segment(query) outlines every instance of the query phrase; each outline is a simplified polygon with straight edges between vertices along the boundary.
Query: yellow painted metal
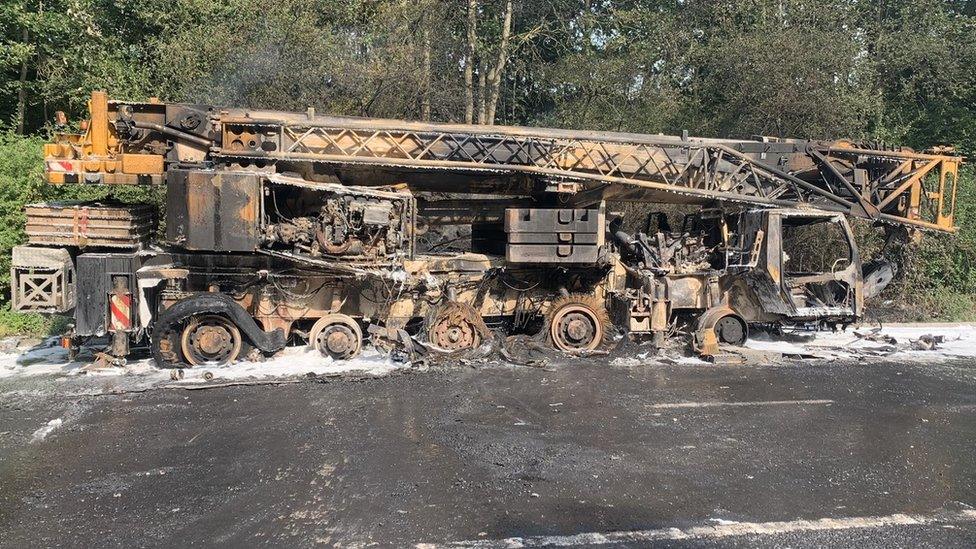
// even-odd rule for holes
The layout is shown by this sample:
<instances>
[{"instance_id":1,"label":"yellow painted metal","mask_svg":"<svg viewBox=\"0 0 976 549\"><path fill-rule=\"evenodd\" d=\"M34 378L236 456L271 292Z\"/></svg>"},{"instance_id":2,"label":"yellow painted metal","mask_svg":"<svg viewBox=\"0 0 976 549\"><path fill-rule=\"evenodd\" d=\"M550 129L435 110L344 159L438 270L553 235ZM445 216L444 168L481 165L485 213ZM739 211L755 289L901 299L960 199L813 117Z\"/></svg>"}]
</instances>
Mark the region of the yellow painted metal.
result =
<instances>
[{"instance_id":1,"label":"yellow painted metal","mask_svg":"<svg viewBox=\"0 0 976 549\"><path fill-rule=\"evenodd\" d=\"M94 91L89 102L89 108L91 116L91 121L89 127L89 134L91 145L91 155L98 157L105 157L108 153L108 99L106 91Z\"/></svg>"},{"instance_id":2,"label":"yellow painted metal","mask_svg":"<svg viewBox=\"0 0 976 549\"><path fill-rule=\"evenodd\" d=\"M958 172L959 162L943 162L943 168L940 180L940 192L942 197L937 215L937 225L944 227L954 227L954 214L956 203ZM948 212L945 211L945 204L948 204ZM944 199L948 195L948 200Z\"/></svg>"},{"instance_id":3,"label":"yellow painted metal","mask_svg":"<svg viewBox=\"0 0 976 549\"><path fill-rule=\"evenodd\" d=\"M322 116L306 113L221 109L212 115L213 130L223 136L211 144L174 126L164 128L165 119L157 101L138 104L110 102L105 92L95 91L89 103L91 118L84 135L64 134L44 148L49 183L80 182L111 184L161 183L166 169L162 155L149 154L157 150L137 147L126 153L111 122L122 105L133 106L145 128L161 128L153 138L174 143L179 158L192 149L195 161L211 159L220 163L264 166L275 162L370 166L380 169L455 170L469 174L485 171L544 178L550 192L573 194L585 192L605 199L667 201L670 195L682 203L703 203L718 200L772 207L807 205L912 227L953 232L958 166L964 160L945 148L923 153L906 150L860 149L852 142L813 143L836 166L854 167L853 183L838 175L846 186L837 190L810 178L816 162L795 150L790 164L775 168L756 160L754 151L733 149L729 140L532 128L417 123L399 120L360 119ZM883 166L881 173L873 173L863 158L878 159L872 166Z\"/></svg>"},{"instance_id":4,"label":"yellow painted metal","mask_svg":"<svg viewBox=\"0 0 976 549\"><path fill-rule=\"evenodd\" d=\"M139 154L125 153L121 155L122 161L122 172L126 174L162 174L164 171L164 162L163 156L150 154Z\"/></svg>"}]
</instances>

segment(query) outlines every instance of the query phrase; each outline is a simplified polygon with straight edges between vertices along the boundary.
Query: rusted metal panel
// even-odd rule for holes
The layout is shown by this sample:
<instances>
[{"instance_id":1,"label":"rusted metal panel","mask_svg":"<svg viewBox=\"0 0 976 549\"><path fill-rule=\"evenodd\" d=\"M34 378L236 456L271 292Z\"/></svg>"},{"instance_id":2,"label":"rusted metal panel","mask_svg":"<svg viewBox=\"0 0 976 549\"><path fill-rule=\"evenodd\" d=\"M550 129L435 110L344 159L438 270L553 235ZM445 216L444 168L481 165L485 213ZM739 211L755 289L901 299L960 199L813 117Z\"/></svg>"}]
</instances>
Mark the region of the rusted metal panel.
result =
<instances>
[{"instance_id":1,"label":"rusted metal panel","mask_svg":"<svg viewBox=\"0 0 976 549\"><path fill-rule=\"evenodd\" d=\"M188 250L241 252L256 250L261 242L260 218L262 207L260 175L244 173L220 173L198 170L174 170L168 173L166 234L169 241Z\"/></svg>"},{"instance_id":2,"label":"rusted metal panel","mask_svg":"<svg viewBox=\"0 0 976 549\"><path fill-rule=\"evenodd\" d=\"M25 230L30 244L82 247L109 247L138 248L149 242L155 232L155 207L146 204L124 205L113 205L90 202L52 202L26 205L27 222Z\"/></svg>"},{"instance_id":3,"label":"rusted metal panel","mask_svg":"<svg viewBox=\"0 0 976 549\"><path fill-rule=\"evenodd\" d=\"M680 274L669 275L667 279L668 298L670 299L672 308L677 309L704 309L707 305L705 276L701 275L693 274L684 275Z\"/></svg>"},{"instance_id":4,"label":"rusted metal panel","mask_svg":"<svg viewBox=\"0 0 976 549\"><path fill-rule=\"evenodd\" d=\"M512 208L505 211L504 227L508 240L506 251L506 259L514 263L551 263L592 264L597 262L605 231L605 219L601 209L550 209Z\"/></svg>"}]
</instances>

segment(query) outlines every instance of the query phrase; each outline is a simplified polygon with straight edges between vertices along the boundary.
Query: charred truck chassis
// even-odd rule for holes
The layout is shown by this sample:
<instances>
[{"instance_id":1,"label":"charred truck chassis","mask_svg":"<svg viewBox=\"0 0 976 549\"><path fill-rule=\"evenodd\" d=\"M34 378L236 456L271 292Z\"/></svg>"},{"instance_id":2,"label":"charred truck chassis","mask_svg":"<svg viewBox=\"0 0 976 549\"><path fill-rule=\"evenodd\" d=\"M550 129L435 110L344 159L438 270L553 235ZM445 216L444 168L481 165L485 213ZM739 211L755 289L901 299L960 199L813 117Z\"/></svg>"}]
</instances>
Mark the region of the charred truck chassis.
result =
<instances>
[{"instance_id":1,"label":"charred truck chassis","mask_svg":"<svg viewBox=\"0 0 976 549\"><path fill-rule=\"evenodd\" d=\"M452 352L477 348L496 332L537 334L559 350L576 353L598 350L622 333L661 345L686 326L699 353L716 354L721 344L741 345L754 324L801 323L847 324L862 316L864 301L890 278L890 268L877 263L864 273L847 216L870 219L887 227L952 231L958 157L855 144L766 139L735 141L535 129L419 124L400 121L368 120L178 104L109 102L103 93L94 93L84 134L64 134L44 148L50 184L154 184L166 186L165 240L154 243L146 205L41 203L28 209L29 244L15 250L12 270L14 308L75 315L74 337L111 336L110 354L123 358L132 342L148 341L160 365L212 365L278 351L289 342L306 342L333 360L357 356L366 340L383 349L422 341L429 351ZM664 213L648 213L642 230L627 230L625 220L612 210L625 201L696 206L679 230L672 230Z\"/></svg>"}]
</instances>

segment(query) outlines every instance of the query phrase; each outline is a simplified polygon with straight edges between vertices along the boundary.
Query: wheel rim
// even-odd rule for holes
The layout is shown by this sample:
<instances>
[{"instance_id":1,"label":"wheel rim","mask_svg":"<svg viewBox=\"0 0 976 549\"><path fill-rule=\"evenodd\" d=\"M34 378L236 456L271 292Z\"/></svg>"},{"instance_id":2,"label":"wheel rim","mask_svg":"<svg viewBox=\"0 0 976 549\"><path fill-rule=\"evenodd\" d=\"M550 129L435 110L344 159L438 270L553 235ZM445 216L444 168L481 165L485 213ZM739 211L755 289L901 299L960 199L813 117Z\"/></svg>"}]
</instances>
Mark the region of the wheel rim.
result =
<instances>
[{"instance_id":1,"label":"wheel rim","mask_svg":"<svg viewBox=\"0 0 976 549\"><path fill-rule=\"evenodd\" d=\"M361 351L362 334L358 324L354 319L346 315L335 314L320 318L313 327L310 334L310 339L313 347L325 357L340 360L351 358L357 355Z\"/></svg>"},{"instance_id":2,"label":"wheel rim","mask_svg":"<svg viewBox=\"0 0 976 549\"><path fill-rule=\"evenodd\" d=\"M456 351L477 348L481 343L481 335L479 329L469 318L478 314L469 306L456 303L448 303L438 311L428 329L428 339L434 346L451 351Z\"/></svg>"},{"instance_id":3,"label":"wheel rim","mask_svg":"<svg viewBox=\"0 0 976 549\"><path fill-rule=\"evenodd\" d=\"M451 350L458 350L474 348L479 345L480 338L475 327L465 320L453 321L448 318L432 326L430 338L431 343L441 348Z\"/></svg>"},{"instance_id":4,"label":"wheel rim","mask_svg":"<svg viewBox=\"0 0 976 549\"><path fill-rule=\"evenodd\" d=\"M740 345L744 343L746 339L746 330L744 325L740 320L735 317L730 315L722 318L716 323L715 330L717 338L722 342L734 345Z\"/></svg>"},{"instance_id":5,"label":"wheel rim","mask_svg":"<svg viewBox=\"0 0 976 549\"><path fill-rule=\"evenodd\" d=\"M192 365L204 365L213 366L226 364L236 360L240 353L242 346L242 341L239 329L229 320L224 317L216 315L208 315L191 319L190 323L183 330L181 340L181 349L187 362Z\"/></svg>"},{"instance_id":6,"label":"wheel rim","mask_svg":"<svg viewBox=\"0 0 976 549\"><path fill-rule=\"evenodd\" d=\"M558 349L565 351L583 351L596 349L599 345L603 338L603 327L597 313L584 305L570 304L560 308L552 318L550 329L550 334L553 342Z\"/></svg>"},{"instance_id":7,"label":"wheel rim","mask_svg":"<svg viewBox=\"0 0 976 549\"><path fill-rule=\"evenodd\" d=\"M349 327L341 324L332 324L321 331L316 338L316 347L323 356L329 356L335 359L343 359L351 357L356 351L357 344L355 335Z\"/></svg>"}]
</instances>

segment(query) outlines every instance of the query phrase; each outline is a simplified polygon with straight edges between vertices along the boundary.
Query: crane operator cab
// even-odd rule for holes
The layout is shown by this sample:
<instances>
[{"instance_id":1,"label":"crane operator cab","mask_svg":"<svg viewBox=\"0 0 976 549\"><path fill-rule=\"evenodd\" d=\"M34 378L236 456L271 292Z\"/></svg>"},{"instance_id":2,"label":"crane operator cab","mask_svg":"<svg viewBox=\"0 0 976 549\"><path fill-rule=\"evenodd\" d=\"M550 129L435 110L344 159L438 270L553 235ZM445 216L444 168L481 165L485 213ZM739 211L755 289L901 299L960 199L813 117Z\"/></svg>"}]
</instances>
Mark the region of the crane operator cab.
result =
<instances>
[{"instance_id":1,"label":"crane operator cab","mask_svg":"<svg viewBox=\"0 0 976 549\"><path fill-rule=\"evenodd\" d=\"M770 320L769 314L791 322L849 323L862 314L863 302L861 263L851 228L846 218L841 214L793 209L774 209L743 212L739 226L740 245L738 250L748 259L737 267L750 271L749 291L737 299L753 303L741 303L739 307L744 310L758 309L764 311L747 320L762 322Z\"/></svg>"}]
</instances>

